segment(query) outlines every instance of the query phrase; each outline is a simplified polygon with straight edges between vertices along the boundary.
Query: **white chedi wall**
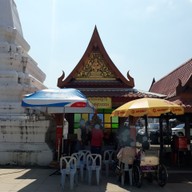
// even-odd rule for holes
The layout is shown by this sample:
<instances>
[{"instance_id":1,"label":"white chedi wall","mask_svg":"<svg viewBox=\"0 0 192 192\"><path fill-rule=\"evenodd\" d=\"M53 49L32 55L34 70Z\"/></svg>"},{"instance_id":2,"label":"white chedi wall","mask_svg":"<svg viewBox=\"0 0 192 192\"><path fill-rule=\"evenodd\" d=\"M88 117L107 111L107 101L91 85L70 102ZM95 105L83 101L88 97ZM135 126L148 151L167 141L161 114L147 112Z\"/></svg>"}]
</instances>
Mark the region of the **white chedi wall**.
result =
<instances>
[{"instance_id":1,"label":"white chedi wall","mask_svg":"<svg viewBox=\"0 0 192 192\"><path fill-rule=\"evenodd\" d=\"M54 139L53 137L52 139L51 128L55 125L50 123L49 119L33 120L28 120L11 119L2 121L0 121L1 132L0 137L1 144L0 147L0 155L1 155L0 159L1 165L5 165L34 166L38 165L41 166L47 166L52 161L53 157L53 153L50 147L46 142L51 145Z\"/></svg>"},{"instance_id":2,"label":"white chedi wall","mask_svg":"<svg viewBox=\"0 0 192 192\"><path fill-rule=\"evenodd\" d=\"M0 3L0 165L10 164L19 165L42 165L40 166L48 165L53 159L53 147L55 133L54 123L49 116L43 114L35 110L31 110L21 107L21 102L23 95L45 88L43 83L46 77L46 76L39 68L37 64L28 54L30 47L23 37L22 29L14 0L1 0Z\"/></svg>"}]
</instances>

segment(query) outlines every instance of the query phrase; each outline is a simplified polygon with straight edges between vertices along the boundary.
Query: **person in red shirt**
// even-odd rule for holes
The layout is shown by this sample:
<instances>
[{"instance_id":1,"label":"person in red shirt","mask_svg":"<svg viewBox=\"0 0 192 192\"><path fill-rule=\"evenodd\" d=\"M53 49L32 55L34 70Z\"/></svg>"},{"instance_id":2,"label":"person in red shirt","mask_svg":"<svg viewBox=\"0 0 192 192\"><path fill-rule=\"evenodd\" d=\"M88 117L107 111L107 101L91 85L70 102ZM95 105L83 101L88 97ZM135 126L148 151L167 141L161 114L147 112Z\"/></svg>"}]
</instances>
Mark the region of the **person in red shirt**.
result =
<instances>
[{"instance_id":1,"label":"person in red shirt","mask_svg":"<svg viewBox=\"0 0 192 192\"><path fill-rule=\"evenodd\" d=\"M96 124L92 130L91 133L91 153L101 154L102 145L103 141L103 133L102 129L101 129L99 124Z\"/></svg>"}]
</instances>

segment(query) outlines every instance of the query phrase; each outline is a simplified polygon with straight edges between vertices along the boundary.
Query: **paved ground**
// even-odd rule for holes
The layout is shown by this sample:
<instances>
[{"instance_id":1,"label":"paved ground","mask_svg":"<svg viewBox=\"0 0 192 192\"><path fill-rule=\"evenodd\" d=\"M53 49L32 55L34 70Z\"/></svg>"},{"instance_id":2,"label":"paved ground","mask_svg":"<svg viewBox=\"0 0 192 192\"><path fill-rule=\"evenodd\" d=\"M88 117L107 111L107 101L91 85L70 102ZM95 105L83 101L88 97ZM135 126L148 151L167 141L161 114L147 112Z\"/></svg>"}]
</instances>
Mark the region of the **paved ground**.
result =
<instances>
[{"instance_id":1,"label":"paved ground","mask_svg":"<svg viewBox=\"0 0 192 192\"><path fill-rule=\"evenodd\" d=\"M60 175L57 171L54 175L55 169L35 168L31 169L13 168L0 168L0 192L61 192L60 181ZM79 181L78 185L72 191L83 192L145 192L155 192L153 191L160 192L158 191L165 192L192 192L192 171L169 171L169 179L167 185L163 188L157 185L155 181L153 183L149 183L145 180L141 188L132 187L127 184L123 187L119 183L117 178L112 172L108 178L103 173L101 178L101 182L99 186L97 186L93 179L92 185L88 185L87 182L83 182ZM68 182L67 181L66 186L64 191L71 191Z\"/></svg>"}]
</instances>

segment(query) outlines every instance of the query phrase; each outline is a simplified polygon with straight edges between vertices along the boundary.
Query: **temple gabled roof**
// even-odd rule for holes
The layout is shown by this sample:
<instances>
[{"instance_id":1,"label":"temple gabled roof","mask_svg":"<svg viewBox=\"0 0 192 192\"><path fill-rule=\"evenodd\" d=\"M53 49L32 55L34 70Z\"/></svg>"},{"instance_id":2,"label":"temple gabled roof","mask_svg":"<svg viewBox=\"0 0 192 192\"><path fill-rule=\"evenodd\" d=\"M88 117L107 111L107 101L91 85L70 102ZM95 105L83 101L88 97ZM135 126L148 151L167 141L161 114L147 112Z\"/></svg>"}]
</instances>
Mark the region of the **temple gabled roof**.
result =
<instances>
[{"instance_id":1,"label":"temple gabled roof","mask_svg":"<svg viewBox=\"0 0 192 192\"><path fill-rule=\"evenodd\" d=\"M134 79L129 75L129 71L127 74L127 78L129 79L126 79L114 64L108 55L103 45L101 40L96 25L92 36L87 48L83 56L79 62L73 70L68 76L65 80L65 76L64 71L60 78L58 78L58 82L57 86L61 88L66 87L79 87L77 88L86 87L102 87L133 88L134 86Z\"/></svg>"},{"instance_id":2,"label":"temple gabled roof","mask_svg":"<svg viewBox=\"0 0 192 192\"><path fill-rule=\"evenodd\" d=\"M189 92L189 87L192 91L192 59L190 59L190 60L183 64L167 75L158 81L156 83L154 80L149 91L162 94L167 95L167 98L171 98L177 96L184 91L188 90Z\"/></svg>"}]
</instances>

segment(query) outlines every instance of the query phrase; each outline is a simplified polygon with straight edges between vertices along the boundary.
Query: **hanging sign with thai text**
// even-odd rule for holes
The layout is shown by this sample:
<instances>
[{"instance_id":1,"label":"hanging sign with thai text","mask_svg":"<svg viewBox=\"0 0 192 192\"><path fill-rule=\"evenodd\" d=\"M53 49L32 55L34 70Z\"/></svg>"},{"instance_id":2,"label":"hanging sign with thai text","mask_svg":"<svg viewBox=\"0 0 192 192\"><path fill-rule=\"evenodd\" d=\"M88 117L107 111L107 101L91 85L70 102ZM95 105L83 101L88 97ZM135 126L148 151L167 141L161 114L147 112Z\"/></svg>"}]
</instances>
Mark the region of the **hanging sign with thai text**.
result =
<instances>
[{"instance_id":1,"label":"hanging sign with thai text","mask_svg":"<svg viewBox=\"0 0 192 192\"><path fill-rule=\"evenodd\" d=\"M104 109L108 109L112 108L111 98L109 97L90 97L88 98L91 103L98 109L102 109L100 108Z\"/></svg>"}]
</instances>

